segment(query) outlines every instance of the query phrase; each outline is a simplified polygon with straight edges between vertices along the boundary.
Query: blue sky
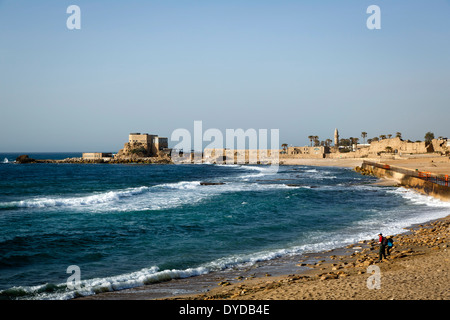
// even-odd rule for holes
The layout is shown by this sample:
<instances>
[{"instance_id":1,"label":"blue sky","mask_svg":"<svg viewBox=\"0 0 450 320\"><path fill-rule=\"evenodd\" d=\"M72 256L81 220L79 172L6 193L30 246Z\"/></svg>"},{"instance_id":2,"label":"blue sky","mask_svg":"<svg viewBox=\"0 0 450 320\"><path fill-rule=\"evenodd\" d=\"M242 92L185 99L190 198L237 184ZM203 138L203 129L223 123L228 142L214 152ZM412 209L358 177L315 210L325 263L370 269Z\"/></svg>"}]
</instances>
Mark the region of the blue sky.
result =
<instances>
[{"instance_id":1,"label":"blue sky","mask_svg":"<svg viewBox=\"0 0 450 320\"><path fill-rule=\"evenodd\" d=\"M129 132L147 132L169 137L177 127L192 130L194 120L203 120L203 129L280 129L280 143L303 145L309 144L308 135L316 135L323 140L333 137L334 128L338 127L342 137L358 137L364 130L372 137L401 131L404 137L414 140L421 139L428 130L438 136L450 136L448 123L450 112L450 0L416 1L412 0L284 1L255 0L149 1L46 1L0 0L0 152L65 151L118 151L126 141ZM366 28L367 7L374 4L381 8L381 30L370 30ZM81 30L68 30L66 8L73 3L81 8Z\"/></svg>"}]
</instances>

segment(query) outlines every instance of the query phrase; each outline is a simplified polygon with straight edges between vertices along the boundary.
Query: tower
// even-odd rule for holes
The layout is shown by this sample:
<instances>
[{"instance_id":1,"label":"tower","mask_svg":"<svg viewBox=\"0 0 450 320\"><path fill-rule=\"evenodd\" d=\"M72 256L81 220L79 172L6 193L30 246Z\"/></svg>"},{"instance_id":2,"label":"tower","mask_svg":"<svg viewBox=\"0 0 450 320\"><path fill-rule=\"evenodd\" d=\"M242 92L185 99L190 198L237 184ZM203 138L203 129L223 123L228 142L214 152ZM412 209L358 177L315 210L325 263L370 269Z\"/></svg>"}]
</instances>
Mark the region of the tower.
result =
<instances>
[{"instance_id":1,"label":"tower","mask_svg":"<svg viewBox=\"0 0 450 320\"><path fill-rule=\"evenodd\" d=\"M336 127L334 134L334 145L337 147L339 147L339 133L337 128Z\"/></svg>"}]
</instances>

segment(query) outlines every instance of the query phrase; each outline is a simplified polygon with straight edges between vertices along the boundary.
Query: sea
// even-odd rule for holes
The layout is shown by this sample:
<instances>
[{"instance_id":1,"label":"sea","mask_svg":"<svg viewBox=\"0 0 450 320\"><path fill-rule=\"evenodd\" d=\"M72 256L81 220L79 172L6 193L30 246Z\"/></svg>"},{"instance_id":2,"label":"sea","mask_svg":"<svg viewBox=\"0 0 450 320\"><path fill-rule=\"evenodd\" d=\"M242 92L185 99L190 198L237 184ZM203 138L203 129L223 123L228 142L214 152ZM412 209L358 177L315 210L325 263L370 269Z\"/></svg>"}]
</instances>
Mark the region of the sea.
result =
<instances>
[{"instance_id":1,"label":"sea","mask_svg":"<svg viewBox=\"0 0 450 320\"><path fill-rule=\"evenodd\" d=\"M202 164L164 165L114 164L15 164L15 158L20 154L4 153L0 155L0 299L38 299L62 300L90 296L164 282L174 279L194 278L207 274L248 267L258 263L306 253L333 249L363 240L375 239L380 232L386 235L407 232L404 228L450 215L450 204L401 188L375 185L376 178L358 174L350 168L303 166L225 165ZM29 153L30 157L38 159L62 159L70 157L80 157L82 153Z\"/></svg>"}]
</instances>

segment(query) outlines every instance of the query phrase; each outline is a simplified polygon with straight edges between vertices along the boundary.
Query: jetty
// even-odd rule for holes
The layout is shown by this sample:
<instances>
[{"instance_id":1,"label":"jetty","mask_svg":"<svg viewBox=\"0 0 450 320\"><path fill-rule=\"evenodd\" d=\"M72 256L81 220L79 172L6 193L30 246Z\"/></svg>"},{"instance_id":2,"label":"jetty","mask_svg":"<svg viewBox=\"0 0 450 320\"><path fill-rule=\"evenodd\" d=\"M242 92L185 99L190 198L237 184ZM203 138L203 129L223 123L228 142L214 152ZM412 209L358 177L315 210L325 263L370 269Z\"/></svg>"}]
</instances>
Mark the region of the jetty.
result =
<instances>
[{"instance_id":1,"label":"jetty","mask_svg":"<svg viewBox=\"0 0 450 320\"><path fill-rule=\"evenodd\" d=\"M393 165L386 163L367 161L363 161L361 167L356 167L355 170L360 173L373 175L383 179L393 180L402 186L416 190L421 193L435 197L444 201L450 201L449 174L448 172L440 173L435 173L428 171L423 171L423 169L412 169L412 168Z\"/></svg>"}]
</instances>

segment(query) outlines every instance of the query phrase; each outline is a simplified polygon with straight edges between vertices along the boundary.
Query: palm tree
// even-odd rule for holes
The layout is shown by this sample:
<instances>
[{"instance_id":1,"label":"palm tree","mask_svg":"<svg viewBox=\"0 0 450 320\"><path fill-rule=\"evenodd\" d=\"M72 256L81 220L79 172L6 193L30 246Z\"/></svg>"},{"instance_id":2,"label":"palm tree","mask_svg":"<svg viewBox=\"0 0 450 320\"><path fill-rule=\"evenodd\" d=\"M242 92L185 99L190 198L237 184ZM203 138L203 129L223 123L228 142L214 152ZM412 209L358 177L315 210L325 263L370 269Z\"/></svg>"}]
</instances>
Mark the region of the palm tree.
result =
<instances>
[{"instance_id":1,"label":"palm tree","mask_svg":"<svg viewBox=\"0 0 450 320\"><path fill-rule=\"evenodd\" d=\"M425 142L430 143L435 137L434 138L434 133L430 132L427 132L425 135Z\"/></svg>"},{"instance_id":2,"label":"palm tree","mask_svg":"<svg viewBox=\"0 0 450 320\"><path fill-rule=\"evenodd\" d=\"M388 134L388 138L391 139L392 135L393 134Z\"/></svg>"},{"instance_id":3,"label":"palm tree","mask_svg":"<svg viewBox=\"0 0 450 320\"><path fill-rule=\"evenodd\" d=\"M396 137L401 139L402 137L402 136L401 132L396 132Z\"/></svg>"},{"instance_id":4,"label":"palm tree","mask_svg":"<svg viewBox=\"0 0 450 320\"><path fill-rule=\"evenodd\" d=\"M314 140L314 136L313 135L309 135L311 136L308 136L308 139L310 140L311 148L312 146L312 141Z\"/></svg>"},{"instance_id":5,"label":"palm tree","mask_svg":"<svg viewBox=\"0 0 450 320\"><path fill-rule=\"evenodd\" d=\"M319 146L320 144L319 137L318 136L314 136L314 144L315 146Z\"/></svg>"},{"instance_id":6,"label":"palm tree","mask_svg":"<svg viewBox=\"0 0 450 320\"><path fill-rule=\"evenodd\" d=\"M286 148L288 147L288 144L284 143L280 146L282 146L284 152L286 152Z\"/></svg>"},{"instance_id":7,"label":"palm tree","mask_svg":"<svg viewBox=\"0 0 450 320\"><path fill-rule=\"evenodd\" d=\"M386 139L386 135L381 135L379 136L380 140L382 140Z\"/></svg>"},{"instance_id":8,"label":"palm tree","mask_svg":"<svg viewBox=\"0 0 450 320\"><path fill-rule=\"evenodd\" d=\"M365 140L367 136L367 132L363 132L362 131L361 136L364 140L364 145L366 143Z\"/></svg>"},{"instance_id":9,"label":"palm tree","mask_svg":"<svg viewBox=\"0 0 450 320\"><path fill-rule=\"evenodd\" d=\"M325 142L327 147L330 147L332 142L332 140L330 139L326 139L326 141Z\"/></svg>"}]
</instances>

